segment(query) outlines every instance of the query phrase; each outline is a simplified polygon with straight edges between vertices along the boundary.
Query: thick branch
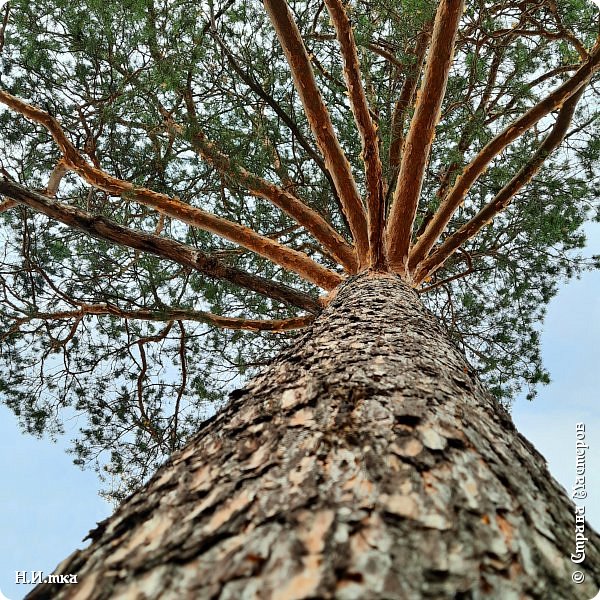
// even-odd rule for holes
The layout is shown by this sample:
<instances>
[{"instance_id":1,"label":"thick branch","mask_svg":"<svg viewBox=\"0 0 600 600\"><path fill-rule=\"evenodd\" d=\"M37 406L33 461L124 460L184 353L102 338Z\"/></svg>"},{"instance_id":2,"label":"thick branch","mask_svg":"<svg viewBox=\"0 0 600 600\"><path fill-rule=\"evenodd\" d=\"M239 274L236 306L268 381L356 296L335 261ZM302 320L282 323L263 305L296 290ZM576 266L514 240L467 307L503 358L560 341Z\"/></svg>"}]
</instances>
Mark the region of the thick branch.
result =
<instances>
[{"instance_id":1,"label":"thick branch","mask_svg":"<svg viewBox=\"0 0 600 600\"><path fill-rule=\"evenodd\" d=\"M212 35L221 47L233 69L247 86L260 98L266 102L280 119L285 123L300 145L308 154L323 173L329 183L336 203L341 213L342 218L349 231L350 227L348 222L331 174L324 163L322 158L305 137L298 125L292 118L281 106L259 83L254 76L244 71L230 50L217 32L213 29ZM190 115L194 115L194 111L190 111L191 104L188 99L186 102Z\"/></svg>"},{"instance_id":2,"label":"thick branch","mask_svg":"<svg viewBox=\"0 0 600 600\"><path fill-rule=\"evenodd\" d=\"M56 194L61 181L68 170L61 159L53 170L49 178L45 193L46 196L54 197ZM6 199L0 203L0 213L4 212L18 205L19 203L12 199Z\"/></svg>"},{"instance_id":3,"label":"thick branch","mask_svg":"<svg viewBox=\"0 0 600 600\"><path fill-rule=\"evenodd\" d=\"M215 278L225 280L268 297L306 310L314 314L319 312L321 307L318 301L310 296L287 286L243 271L227 265L194 248L173 240L124 227L111 220L54 200L26 188L14 182L0 177L0 193L5 195L71 227L81 230L95 237L111 241L123 246L150 253L173 261Z\"/></svg>"},{"instance_id":4,"label":"thick branch","mask_svg":"<svg viewBox=\"0 0 600 600\"><path fill-rule=\"evenodd\" d=\"M441 0L435 18L431 46L428 57L426 71L417 98L415 110L404 147L404 151L392 202L386 234L387 249L387 258L392 269L404 272L415 218L425 170L439 117L453 56L455 41L459 23L463 10L464 0Z\"/></svg>"},{"instance_id":5,"label":"thick branch","mask_svg":"<svg viewBox=\"0 0 600 600\"><path fill-rule=\"evenodd\" d=\"M366 267L369 248L367 225L364 208L354 179L351 172L349 163L338 141L328 112L316 82L309 57L298 29L289 10L285 0L264 0L265 6L291 69L292 76L310 126L324 158L326 167L331 174L352 234L357 249L359 264Z\"/></svg>"},{"instance_id":6,"label":"thick branch","mask_svg":"<svg viewBox=\"0 0 600 600\"><path fill-rule=\"evenodd\" d=\"M14 200L10 199L6 199L1 202L0 203L0 213L7 211L18 205L18 204L19 203Z\"/></svg>"},{"instance_id":7,"label":"thick branch","mask_svg":"<svg viewBox=\"0 0 600 600\"><path fill-rule=\"evenodd\" d=\"M207 139L202 132L196 132L192 138L192 144L195 150L209 163L221 173L237 182L254 195L264 198L285 212L299 223L321 243L329 254L349 272L356 273L357 269L357 258L354 250L322 217L293 194L249 172L242 167L232 165L230 158L218 150L215 144Z\"/></svg>"},{"instance_id":8,"label":"thick branch","mask_svg":"<svg viewBox=\"0 0 600 600\"><path fill-rule=\"evenodd\" d=\"M359 61L355 42L349 18L340 0L324 0L332 20L341 49L344 65L343 73L349 95L350 104L361 139L363 159L365 167L367 194L369 250L369 263L371 267L380 270L384 269L384 254L382 244L384 221L384 212L382 168L379 152L379 143L376 128L371 118L367 101L361 79Z\"/></svg>"},{"instance_id":9,"label":"thick branch","mask_svg":"<svg viewBox=\"0 0 600 600\"><path fill-rule=\"evenodd\" d=\"M529 183L539 170L548 156L558 147L565 137L572 120L577 104L586 88L581 88L564 103L559 112L553 128L530 159L508 183L498 192L494 198L471 219L443 242L428 258L421 262L415 275L415 282L422 281L443 265L448 258L469 239L475 236L481 229L492 221L495 216L507 208L513 198L523 187Z\"/></svg>"},{"instance_id":10,"label":"thick branch","mask_svg":"<svg viewBox=\"0 0 600 600\"><path fill-rule=\"evenodd\" d=\"M590 54L589 60L582 64L573 76L492 139L471 161L465 168L441 203L438 210L421 237L416 243L411 253L410 262L410 268L415 268L427 255L448 224L453 214L463 202L470 188L484 172L492 160L510 144L544 117L560 106L569 98L588 83L592 76L600 67L600 39Z\"/></svg>"},{"instance_id":11,"label":"thick branch","mask_svg":"<svg viewBox=\"0 0 600 600\"><path fill-rule=\"evenodd\" d=\"M338 274L320 265L304 254L259 234L251 229L184 203L176 197L172 198L164 194L153 191L116 178L89 164L66 137L58 121L47 113L26 103L4 91L0 91L0 101L29 119L41 124L48 130L63 153L64 163L68 168L76 172L94 187L153 208L170 217L215 234L247 248L279 265L296 273L305 279L327 290L335 287L343 280Z\"/></svg>"},{"instance_id":12,"label":"thick branch","mask_svg":"<svg viewBox=\"0 0 600 600\"><path fill-rule=\"evenodd\" d=\"M136 310L126 310L110 303L81 303L78 309L52 312L39 312L16 319L8 333L14 333L21 325L36 320L56 320L79 319L84 315L111 315L126 319L163 322L184 321L190 321L199 322L225 329L259 331L282 332L305 327L314 319L314 315L308 315L283 319L265 320L223 316L208 312L168 307L155 310L140 309Z\"/></svg>"}]
</instances>

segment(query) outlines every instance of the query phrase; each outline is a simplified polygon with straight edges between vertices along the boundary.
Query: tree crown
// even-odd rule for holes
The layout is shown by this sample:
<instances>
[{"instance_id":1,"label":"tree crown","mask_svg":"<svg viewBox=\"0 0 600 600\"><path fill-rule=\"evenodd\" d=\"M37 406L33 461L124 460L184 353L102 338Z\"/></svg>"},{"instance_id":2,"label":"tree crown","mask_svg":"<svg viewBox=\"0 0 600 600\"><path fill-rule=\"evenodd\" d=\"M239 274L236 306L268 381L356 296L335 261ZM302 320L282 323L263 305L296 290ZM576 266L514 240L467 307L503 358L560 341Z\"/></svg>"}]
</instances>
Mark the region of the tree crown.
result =
<instances>
[{"instance_id":1,"label":"tree crown","mask_svg":"<svg viewBox=\"0 0 600 600\"><path fill-rule=\"evenodd\" d=\"M195 430L241 376L264 363L297 329L308 325L327 300L327 294L348 276L367 269L394 272L412 284L503 402L549 379L539 356L539 321L559 282L592 265L576 253L584 244L582 225L598 213L593 201L598 179L593 167L600 154L596 89L600 59L596 8L586 1L482 2L404 0L397 2L287 2L283 0L207 2L132 0L120 3L52 0L33 3L12 0L2 9L0 142L2 150L1 229L5 245L1 275L2 359L1 395L31 433L60 433L64 419L76 415L82 420L73 449L77 462L95 464L111 482L112 497L120 498Z\"/></svg>"}]
</instances>

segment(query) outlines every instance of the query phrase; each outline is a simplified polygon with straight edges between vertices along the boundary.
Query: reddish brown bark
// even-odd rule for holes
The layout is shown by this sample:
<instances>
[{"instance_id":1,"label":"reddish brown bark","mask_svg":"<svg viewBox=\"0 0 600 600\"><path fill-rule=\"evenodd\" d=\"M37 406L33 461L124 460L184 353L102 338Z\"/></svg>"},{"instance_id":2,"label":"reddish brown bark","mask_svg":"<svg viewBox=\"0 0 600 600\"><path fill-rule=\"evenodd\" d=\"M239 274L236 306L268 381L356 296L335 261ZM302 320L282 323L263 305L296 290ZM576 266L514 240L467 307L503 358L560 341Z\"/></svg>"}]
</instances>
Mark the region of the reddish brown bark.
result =
<instances>
[{"instance_id":1,"label":"reddish brown bark","mask_svg":"<svg viewBox=\"0 0 600 600\"><path fill-rule=\"evenodd\" d=\"M583 87L567 100L560 109L553 128L530 159L508 183L498 192L494 198L471 219L450 236L426 259L419 264L414 279L417 284L440 268L449 257L468 240L473 237L497 215L507 208L516 194L529 183L539 170L549 155L560 145L568 131L577 104L584 92Z\"/></svg>"},{"instance_id":2,"label":"reddish brown bark","mask_svg":"<svg viewBox=\"0 0 600 600\"><path fill-rule=\"evenodd\" d=\"M67 167L61 159L55 167L50 175L46 189L45 195L52 197L56 196L59 187L62 180L68 171Z\"/></svg>"},{"instance_id":3,"label":"reddish brown bark","mask_svg":"<svg viewBox=\"0 0 600 600\"><path fill-rule=\"evenodd\" d=\"M10 199L6 199L1 202L0 203L0 213L4 212L13 208L19 204L14 200Z\"/></svg>"},{"instance_id":4,"label":"reddish brown bark","mask_svg":"<svg viewBox=\"0 0 600 600\"><path fill-rule=\"evenodd\" d=\"M385 261L383 243L384 221L384 208L382 168L379 152L379 141L376 128L371 118L368 105L361 78L359 61L355 42L349 18L340 0L324 0L332 20L341 49L344 66L343 71L352 111L361 138L363 159L365 169L367 196L369 251L369 265L376 270L384 271Z\"/></svg>"},{"instance_id":5,"label":"reddish brown bark","mask_svg":"<svg viewBox=\"0 0 600 600\"><path fill-rule=\"evenodd\" d=\"M239 183L254 195L264 198L285 212L308 231L318 241L323 245L326 252L330 255L350 273L356 273L358 264L355 250L325 220L322 216L306 205L303 201L293 194L249 172L245 168L232 166L230 158L218 150L214 143L206 138L202 132L197 132L192 139L193 148L208 162L226 176Z\"/></svg>"},{"instance_id":6,"label":"reddish brown bark","mask_svg":"<svg viewBox=\"0 0 600 600\"><path fill-rule=\"evenodd\" d=\"M89 164L66 137L58 121L46 112L30 105L4 91L0 91L0 101L29 119L43 125L48 130L63 153L64 164L96 188L155 209L166 215L191 225L210 232L236 243L296 273L305 279L327 290L331 289L343 281L340 275L318 264L305 254L289 248L282 244L259 234L249 228L227 220L185 203L176 197L172 198L166 195L119 179Z\"/></svg>"},{"instance_id":7,"label":"reddish brown bark","mask_svg":"<svg viewBox=\"0 0 600 600\"><path fill-rule=\"evenodd\" d=\"M326 167L331 174L353 237L358 256L359 266L365 267L368 262L369 246L367 222L365 210L348 162L335 133L330 117L315 79L310 60L297 26L284 0L264 0L264 4L290 67L294 84L304 108L311 129L324 158Z\"/></svg>"},{"instance_id":8,"label":"reddish brown bark","mask_svg":"<svg viewBox=\"0 0 600 600\"><path fill-rule=\"evenodd\" d=\"M402 160L394 193L386 230L386 249L388 263L393 270L401 273L405 271L409 248L424 175L439 118L453 56L455 41L459 23L463 10L464 0L441 0L436 13L430 49L424 78L418 95L414 113L404 147Z\"/></svg>"},{"instance_id":9,"label":"reddish brown bark","mask_svg":"<svg viewBox=\"0 0 600 600\"><path fill-rule=\"evenodd\" d=\"M510 144L544 117L560 106L570 97L587 84L594 73L600 69L600 37L589 55L589 59L580 66L573 76L497 135L471 160L441 203L439 208L422 235L415 244L411 252L410 263L413 269L423 261L443 232L455 212L464 200L470 188L484 172L492 160Z\"/></svg>"}]
</instances>

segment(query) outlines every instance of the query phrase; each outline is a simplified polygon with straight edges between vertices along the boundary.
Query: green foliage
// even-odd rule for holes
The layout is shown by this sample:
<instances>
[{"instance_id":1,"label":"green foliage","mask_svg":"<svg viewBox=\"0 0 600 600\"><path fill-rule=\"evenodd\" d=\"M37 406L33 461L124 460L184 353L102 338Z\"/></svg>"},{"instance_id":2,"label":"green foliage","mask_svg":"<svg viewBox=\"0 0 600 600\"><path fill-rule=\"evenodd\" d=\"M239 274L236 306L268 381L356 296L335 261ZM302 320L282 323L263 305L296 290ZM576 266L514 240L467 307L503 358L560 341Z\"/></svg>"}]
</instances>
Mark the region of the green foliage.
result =
<instances>
[{"instance_id":1,"label":"green foliage","mask_svg":"<svg viewBox=\"0 0 600 600\"><path fill-rule=\"evenodd\" d=\"M199 125L235 163L273 182L294 181L294 191L342 232L348 233L326 177L311 156L314 143L280 48L261 4L243 0L200 3L190 0L130 0L122 1L11 0L1 67L1 87L52 112L63 125L73 143L115 176L164 192L278 239L335 269L303 230L267 202L249 196L232 177L224 178L192 152L190 141L195 127L187 102L193 100ZM0 215L0 233L5 249L0 277L1 363L0 394L29 433L59 435L69 423L77 422L73 451L77 464L95 466L105 479L107 496L121 500L225 401L227 393L289 341L289 336L225 332L194 322L150 322L107 316L34 319L12 328L18 318L76 308L70 300L161 312L168 306L259 318L283 318L295 313L287 306L195 274L175 264L96 240L18 208ZM430 285L462 272L472 263L471 275L431 289L425 300L497 394L506 404L526 386L532 396L537 386L549 381L539 354L539 330L545 307L562 281L590 267L578 254L584 243L581 227L587 218L597 217L599 143L598 102L592 86L582 99L573 124L574 133L509 208L440 270ZM468 3L422 195L417 224L439 204L439 186L446 176L449 185L480 147L570 74L560 68L579 61L573 44L549 36L511 34L512 26L525 18L523 29L535 30L535 22L554 24L550 3ZM378 121L383 157L388 157L393 112L406 72L414 67L414 37L434 13L436 3L429 0L351 2L350 10L369 99ZM334 125L362 192L364 185L360 145L343 84L341 59L327 13L313 0L291 3ZM0 149L3 169L32 188L44 188L60 154L45 129L0 109ZM451 223L451 231L467 221L526 163L554 121L549 117L498 157L474 187ZM166 219L162 234L199 248L243 269L316 294L316 290L280 268L211 235ZM135 228L153 233L159 224L156 213L130 201L90 189L69 174L60 189L60 199ZM589 48L596 34L594 6L586 0L570 0L556 3L563 24ZM164 123L165 110L183 132L177 134ZM288 115L294 127L290 130L273 106ZM394 56L394 64L372 48Z\"/></svg>"}]
</instances>

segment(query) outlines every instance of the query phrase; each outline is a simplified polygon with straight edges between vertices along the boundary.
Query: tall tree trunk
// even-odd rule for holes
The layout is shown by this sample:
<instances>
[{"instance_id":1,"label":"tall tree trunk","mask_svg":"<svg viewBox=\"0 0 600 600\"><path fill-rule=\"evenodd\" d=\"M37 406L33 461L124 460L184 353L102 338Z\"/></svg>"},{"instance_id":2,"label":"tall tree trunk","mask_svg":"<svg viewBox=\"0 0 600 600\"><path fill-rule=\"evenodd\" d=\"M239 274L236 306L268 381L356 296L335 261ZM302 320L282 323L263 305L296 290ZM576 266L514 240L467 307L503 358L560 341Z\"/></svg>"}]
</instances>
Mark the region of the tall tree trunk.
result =
<instances>
[{"instance_id":1,"label":"tall tree trunk","mask_svg":"<svg viewBox=\"0 0 600 600\"><path fill-rule=\"evenodd\" d=\"M575 511L566 493L549 474L543 457L516 431L509 415L486 393L461 355L420 302L416 294L394 276L359 276L345 283L323 313L290 350L278 357L264 374L233 394L229 406L215 417L140 490L133 495L91 534L94 543L63 561L56 573L78 575L78 585L40 585L27 598L160 599L407 599L486 598L506 600L592 598L600 582L600 537L587 527L586 561L578 567L570 561L575 548ZM570 577L575 569L585 572L586 582L575 586Z\"/></svg>"}]
</instances>

